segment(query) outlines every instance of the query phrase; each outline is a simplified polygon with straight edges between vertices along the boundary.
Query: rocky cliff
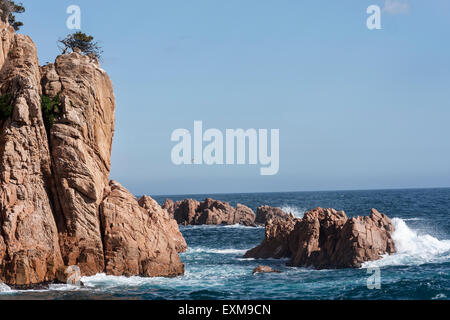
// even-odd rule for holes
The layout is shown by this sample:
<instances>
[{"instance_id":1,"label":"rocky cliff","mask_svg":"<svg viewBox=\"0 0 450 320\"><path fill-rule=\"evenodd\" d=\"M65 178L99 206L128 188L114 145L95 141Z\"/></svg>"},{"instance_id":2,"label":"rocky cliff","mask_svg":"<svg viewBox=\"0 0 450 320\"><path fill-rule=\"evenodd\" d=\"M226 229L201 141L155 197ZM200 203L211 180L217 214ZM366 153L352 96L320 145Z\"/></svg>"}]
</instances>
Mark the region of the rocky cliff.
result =
<instances>
[{"instance_id":1,"label":"rocky cliff","mask_svg":"<svg viewBox=\"0 0 450 320\"><path fill-rule=\"evenodd\" d=\"M6 103L2 104L0 128L0 280L12 286L23 286L55 281L58 271L68 266L77 265L84 276L104 272L115 275L173 276L183 274L184 267L177 254L187 247L175 221L162 214L164 210L148 198L140 204L126 189L116 182L109 182L111 149L114 132L115 116L115 101L112 83L108 76L100 67L96 58L75 53L60 55L54 63L39 68L36 47L30 38L16 33L9 25L0 22L0 95ZM50 124L46 122L41 109L42 95L49 98L60 97L60 106Z\"/></svg>"}]
</instances>

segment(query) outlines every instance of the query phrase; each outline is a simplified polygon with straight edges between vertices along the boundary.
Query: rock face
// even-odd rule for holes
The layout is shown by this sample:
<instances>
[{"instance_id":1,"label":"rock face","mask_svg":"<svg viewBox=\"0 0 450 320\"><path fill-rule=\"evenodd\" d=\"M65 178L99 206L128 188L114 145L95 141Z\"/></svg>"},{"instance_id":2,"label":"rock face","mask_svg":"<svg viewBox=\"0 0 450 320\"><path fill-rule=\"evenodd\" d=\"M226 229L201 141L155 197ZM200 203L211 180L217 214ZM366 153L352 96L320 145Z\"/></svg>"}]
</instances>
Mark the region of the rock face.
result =
<instances>
[{"instance_id":1,"label":"rock face","mask_svg":"<svg viewBox=\"0 0 450 320\"><path fill-rule=\"evenodd\" d=\"M317 208L306 213L303 219L284 220L280 219L270 220L266 225L266 238L260 246L247 252L245 258L278 258L287 257L291 259L288 265L292 266L313 267L319 269L346 268L356 268L361 267L362 263L380 259L382 255L395 253L395 246L391 236L394 230L391 220L385 215L373 209L369 217L359 217L348 219L344 212L331 209Z\"/></svg>"},{"instance_id":2,"label":"rock face","mask_svg":"<svg viewBox=\"0 0 450 320\"><path fill-rule=\"evenodd\" d=\"M266 266L261 266L261 265L257 267L253 270L253 275L261 273L281 273L281 271L273 269L273 268Z\"/></svg>"},{"instance_id":3,"label":"rock face","mask_svg":"<svg viewBox=\"0 0 450 320\"><path fill-rule=\"evenodd\" d=\"M40 75L36 49L30 38L15 34L12 28L0 22L1 37L0 48L0 96L12 95L13 112L11 117L0 120L0 264L0 280L15 287L52 281L57 270L63 263L58 242L58 232L53 218L51 201L48 196L49 180L51 176L51 163L45 128L42 117L40 102Z\"/></svg>"},{"instance_id":4,"label":"rock face","mask_svg":"<svg viewBox=\"0 0 450 320\"><path fill-rule=\"evenodd\" d=\"M175 221L151 199L144 197L140 205L133 196L115 181L109 187L110 159L115 119L115 101L112 83L95 58L75 53L59 56L54 64L39 67L36 48L30 38L18 34L8 25L0 21L0 95L3 101L10 100L12 108L10 115L6 104L2 103L0 126L0 281L15 287L27 288L40 284L60 281L72 275L68 270L80 270L82 276L104 272L116 275L173 276L183 273L184 267L177 253L186 250L186 244ZM62 108L56 115L54 125L45 125L41 108L41 93L52 98L60 94Z\"/></svg>"},{"instance_id":5,"label":"rock face","mask_svg":"<svg viewBox=\"0 0 450 320\"><path fill-rule=\"evenodd\" d=\"M76 53L58 56L54 65L48 65L42 68L43 93L52 97L61 92L63 108L62 113L56 120L50 132L50 144L52 152L53 176L57 192L55 201L57 210L56 215L61 240L60 244L64 260L67 265L78 265L84 274L91 275L104 271L104 261L98 214L98 209L103 197L103 192L109 181L111 149L115 122L115 101L112 84L107 74L99 68L97 63L87 56Z\"/></svg>"},{"instance_id":6,"label":"rock face","mask_svg":"<svg viewBox=\"0 0 450 320\"><path fill-rule=\"evenodd\" d=\"M151 219L153 223L159 226L159 229L164 230L169 239L172 239L178 252L185 252L188 247L186 242L180 231L177 223L169 214L166 210L162 209L159 205L155 200L148 196L143 196L138 200L139 205L146 210Z\"/></svg>"},{"instance_id":7,"label":"rock face","mask_svg":"<svg viewBox=\"0 0 450 320\"><path fill-rule=\"evenodd\" d=\"M169 215L173 215L178 224L185 225L230 225L241 224L247 226L254 226L255 216L254 211L244 205L238 204L236 208L232 207L229 203L211 199L208 198L201 203L195 200L188 199L174 203L171 199L167 199L162 207L167 211Z\"/></svg>"},{"instance_id":8,"label":"rock face","mask_svg":"<svg viewBox=\"0 0 450 320\"><path fill-rule=\"evenodd\" d=\"M256 220L255 218L255 223L259 225L265 225L267 221L268 221L276 218L284 220L283 219L289 220L290 219L290 215L285 212L280 208L267 206L262 206L257 209Z\"/></svg>"},{"instance_id":9,"label":"rock face","mask_svg":"<svg viewBox=\"0 0 450 320\"><path fill-rule=\"evenodd\" d=\"M287 219L278 217L267 221L265 232L265 238L259 246L250 250L245 254L244 258L257 258L262 259L273 258L278 259L291 257L292 253L289 244L289 238L298 220L288 215Z\"/></svg>"},{"instance_id":10,"label":"rock face","mask_svg":"<svg viewBox=\"0 0 450 320\"><path fill-rule=\"evenodd\" d=\"M114 275L137 275L150 277L161 276L173 277L184 273L184 266L180 259L174 242L160 225L160 218L156 216L151 216L147 210L140 206L135 197L131 194L117 182L112 181L106 195L101 205L100 213L104 238L105 269L107 274Z\"/></svg>"}]
</instances>

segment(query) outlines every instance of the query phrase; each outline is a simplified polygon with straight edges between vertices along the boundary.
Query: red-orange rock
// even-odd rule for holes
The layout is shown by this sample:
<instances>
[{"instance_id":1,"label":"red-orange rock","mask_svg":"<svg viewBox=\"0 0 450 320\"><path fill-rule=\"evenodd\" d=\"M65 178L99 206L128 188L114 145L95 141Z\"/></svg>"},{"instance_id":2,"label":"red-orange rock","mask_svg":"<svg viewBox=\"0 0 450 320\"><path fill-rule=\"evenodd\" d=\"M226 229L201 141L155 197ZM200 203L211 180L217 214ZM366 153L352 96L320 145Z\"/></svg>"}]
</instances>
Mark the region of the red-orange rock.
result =
<instances>
[{"instance_id":1,"label":"red-orange rock","mask_svg":"<svg viewBox=\"0 0 450 320\"><path fill-rule=\"evenodd\" d=\"M134 196L130 193L117 182L111 180L110 191L101 204L100 215L102 222L106 273L112 275L124 275L128 276L137 275L149 277L163 276L170 277L184 274L184 266L180 259L174 242L157 221L159 217L152 217L147 210L140 206Z\"/></svg>"},{"instance_id":2,"label":"red-orange rock","mask_svg":"<svg viewBox=\"0 0 450 320\"><path fill-rule=\"evenodd\" d=\"M50 133L50 140L54 182L56 191L54 199L57 223L60 234L60 244L65 265L79 265L83 275L93 275L104 271L104 259L98 212L99 206L103 198L103 192L109 181L111 149L115 123L115 100L112 84L108 76L98 65L98 61L90 57L75 53L58 56L54 64L50 64L42 68L42 76L43 93L52 97L60 93L62 98L62 112L56 119Z\"/></svg>"},{"instance_id":3,"label":"red-orange rock","mask_svg":"<svg viewBox=\"0 0 450 320\"><path fill-rule=\"evenodd\" d=\"M284 218L277 217L266 222L265 238L259 246L250 250L245 254L244 258L255 258L262 259L273 258L277 259L284 258L288 258L292 256L292 252L289 246L289 238L298 220L289 215L288 218Z\"/></svg>"},{"instance_id":4,"label":"red-orange rock","mask_svg":"<svg viewBox=\"0 0 450 320\"><path fill-rule=\"evenodd\" d=\"M381 259L382 255L395 253L395 246L391 236L394 231L392 221L385 215L380 213L374 209L369 217L360 217L348 219L344 212L331 209L316 208L306 213L303 219L296 219L290 220L276 219L267 223L266 228L266 237L262 244L246 253L245 258L273 258L290 257L289 266L313 267L318 269L333 268L358 268L365 262Z\"/></svg>"},{"instance_id":5,"label":"red-orange rock","mask_svg":"<svg viewBox=\"0 0 450 320\"><path fill-rule=\"evenodd\" d=\"M253 210L242 204L238 204L236 208L232 207L229 203L208 198L204 202L199 202L195 200L188 199L174 203L171 199L167 199L164 204L163 207L168 213L173 215L178 224L185 225L230 225L241 224L247 226L255 226L255 216Z\"/></svg>"},{"instance_id":6,"label":"red-orange rock","mask_svg":"<svg viewBox=\"0 0 450 320\"><path fill-rule=\"evenodd\" d=\"M13 111L9 118L0 120L0 281L15 287L54 281L57 269L63 265L58 242L58 232L53 218L51 201L48 196L50 188L51 164L46 132L42 116L40 94L40 75L36 48L30 38L16 33L10 26L0 21L0 96L11 95Z\"/></svg>"},{"instance_id":7,"label":"red-orange rock","mask_svg":"<svg viewBox=\"0 0 450 320\"><path fill-rule=\"evenodd\" d=\"M185 252L188 247L186 242L179 229L177 222L171 217L167 211L161 208L161 207L155 200L148 196L143 196L138 201L139 205L146 210L149 215L154 223L159 226L160 229L164 231L169 238L174 241L176 248L178 252Z\"/></svg>"},{"instance_id":8,"label":"red-orange rock","mask_svg":"<svg viewBox=\"0 0 450 320\"><path fill-rule=\"evenodd\" d=\"M260 206L262 207L257 208L255 223L259 225L265 225L267 221L271 220L275 218L286 219L288 220L290 215L285 212L280 208L276 207L264 206Z\"/></svg>"}]
</instances>

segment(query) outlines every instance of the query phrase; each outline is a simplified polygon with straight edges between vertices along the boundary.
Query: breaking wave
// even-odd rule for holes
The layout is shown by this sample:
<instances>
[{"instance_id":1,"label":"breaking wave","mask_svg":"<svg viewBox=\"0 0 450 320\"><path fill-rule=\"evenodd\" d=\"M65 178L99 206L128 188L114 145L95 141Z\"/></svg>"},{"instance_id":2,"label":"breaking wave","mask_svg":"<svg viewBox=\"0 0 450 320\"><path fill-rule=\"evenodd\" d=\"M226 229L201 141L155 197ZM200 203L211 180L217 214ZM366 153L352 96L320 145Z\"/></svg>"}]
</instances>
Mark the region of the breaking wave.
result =
<instances>
[{"instance_id":1,"label":"breaking wave","mask_svg":"<svg viewBox=\"0 0 450 320\"><path fill-rule=\"evenodd\" d=\"M291 213L297 218L303 218L306 211L306 209L293 206L286 205L281 208L284 212L289 213L287 214Z\"/></svg>"},{"instance_id":2,"label":"breaking wave","mask_svg":"<svg viewBox=\"0 0 450 320\"><path fill-rule=\"evenodd\" d=\"M364 268L373 267L396 266L417 265L421 265L429 263L440 263L450 260L450 240L440 240L430 235L426 234L423 235L407 226L405 220L398 218L394 218L393 221L395 230L392 236L396 246L397 250L396 254L384 256L381 260L368 262L363 265Z\"/></svg>"},{"instance_id":3,"label":"breaking wave","mask_svg":"<svg viewBox=\"0 0 450 320\"><path fill-rule=\"evenodd\" d=\"M242 255L246 253L246 252L251 249L240 250L242 249L216 249L199 247L197 248L189 248L187 252L185 253L204 253L223 254L229 254L238 255L236 254Z\"/></svg>"}]
</instances>

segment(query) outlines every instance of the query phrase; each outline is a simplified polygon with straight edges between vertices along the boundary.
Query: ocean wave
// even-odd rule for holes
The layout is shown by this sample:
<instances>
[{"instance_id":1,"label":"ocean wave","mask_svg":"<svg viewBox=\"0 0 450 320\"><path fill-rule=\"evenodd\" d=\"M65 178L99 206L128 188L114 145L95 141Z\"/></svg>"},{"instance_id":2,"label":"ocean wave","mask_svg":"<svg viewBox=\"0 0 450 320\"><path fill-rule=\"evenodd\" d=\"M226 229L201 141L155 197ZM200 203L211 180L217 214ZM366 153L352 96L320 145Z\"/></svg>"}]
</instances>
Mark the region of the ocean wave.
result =
<instances>
[{"instance_id":1,"label":"ocean wave","mask_svg":"<svg viewBox=\"0 0 450 320\"><path fill-rule=\"evenodd\" d=\"M363 268L377 267L394 266L421 265L429 263L440 263L450 260L450 240L440 240L428 234L421 235L416 231L408 227L404 219L394 218L393 221L395 230L392 236L397 249L397 253L385 256L380 260L368 262L363 265Z\"/></svg>"},{"instance_id":2,"label":"ocean wave","mask_svg":"<svg viewBox=\"0 0 450 320\"><path fill-rule=\"evenodd\" d=\"M282 210L287 213L291 213L297 218L303 218L305 213L306 213L307 209L294 206L293 206L286 205L281 207Z\"/></svg>"},{"instance_id":3,"label":"ocean wave","mask_svg":"<svg viewBox=\"0 0 450 320\"><path fill-rule=\"evenodd\" d=\"M6 293L12 293L13 291L10 287L0 282L0 292L1 294Z\"/></svg>"}]
</instances>

